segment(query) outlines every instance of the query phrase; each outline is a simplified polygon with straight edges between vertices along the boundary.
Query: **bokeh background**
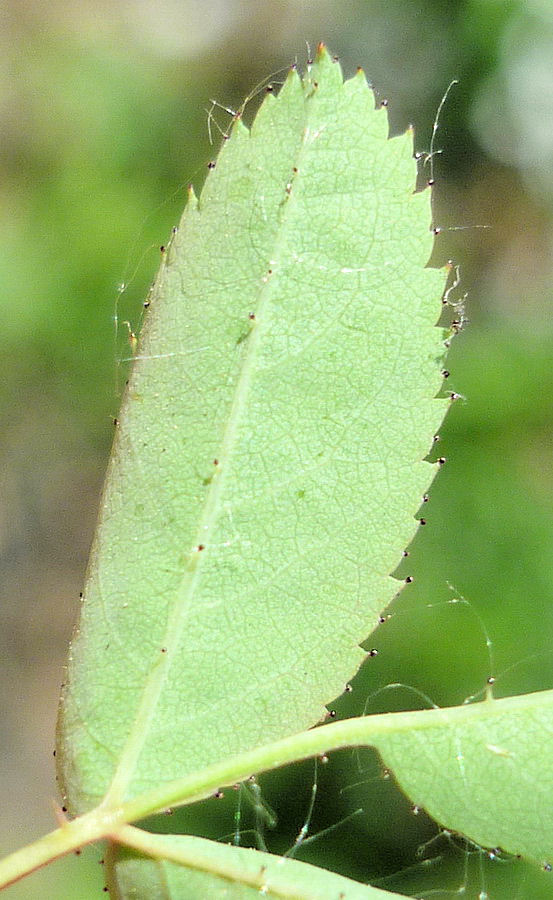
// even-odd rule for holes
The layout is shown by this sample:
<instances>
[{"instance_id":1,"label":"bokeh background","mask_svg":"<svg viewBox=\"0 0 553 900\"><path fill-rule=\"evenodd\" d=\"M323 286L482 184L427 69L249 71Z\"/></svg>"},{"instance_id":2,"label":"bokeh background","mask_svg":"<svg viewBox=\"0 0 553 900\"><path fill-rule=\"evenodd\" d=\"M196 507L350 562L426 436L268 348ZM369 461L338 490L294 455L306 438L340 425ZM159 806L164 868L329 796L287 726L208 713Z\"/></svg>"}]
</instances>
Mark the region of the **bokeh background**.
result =
<instances>
[{"instance_id":1,"label":"bokeh background","mask_svg":"<svg viewBox=\"0 0 553 900\"><path fill-rule=\"evenodd\" d=\"M416 576L368 644L380 652L363 668L339 714L461 702L482 692L492 674L496 696L553 687L553 321L551 310L553 183L553 6L549 0L208 0L50 0L3 0L0 4L0 261L2 292L0 479L0 605L1 851L8 852L53 827L54 771L52 758L57 697L92 534L129 345L129 331L138 331L143 300L159 263L159 249L180 217L189 181L199 188L230 115L210 101L232 109L268 77L276 86L293 60L303 64L320 38L340 57L346 76L362 64L380 97L388 99L392 133L414 124L417 150L428 151L437 109L451 79L459 79L442 110L435 142L434 222L444 229L435 242L434 263L452 259L461 266L457 301L466 293L467 328L455 339L448 363L451 387L465 398L455 402L442 432L438 452L448 458L425 506L425 519L403 573ZM466 896L496 899L553 898L553 878L513 860L495 859L441 831L422 814L417 816L370 753L336 756L316 774L318 793L310 830L320 836L298 849L297 856L415 896L447 897L464 887ZM314 776L312 763L262 781L260 797L274 808L280 824L269 832L267 815L252 789L242 793L239 819L236 795L206 804L194 815L197 830L219 837L240 832L240 840L282 852L292 845L308 811ZM101 896L102 875L96 851L84 851L7 890L6 897L81 900ZM245 113L252 116L258 101L252 96Z\"/></svg>"}]
</instances>

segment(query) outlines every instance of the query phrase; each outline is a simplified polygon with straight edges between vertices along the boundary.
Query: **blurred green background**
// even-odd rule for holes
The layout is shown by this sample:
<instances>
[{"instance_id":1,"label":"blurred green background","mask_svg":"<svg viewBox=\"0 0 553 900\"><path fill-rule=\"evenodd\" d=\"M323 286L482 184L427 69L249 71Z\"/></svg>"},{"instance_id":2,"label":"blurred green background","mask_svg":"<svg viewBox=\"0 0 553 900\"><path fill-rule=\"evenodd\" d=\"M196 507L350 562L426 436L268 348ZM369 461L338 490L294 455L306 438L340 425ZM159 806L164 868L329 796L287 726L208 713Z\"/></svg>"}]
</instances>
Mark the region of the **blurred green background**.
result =
<instances>
[{"instance_id":1,"label":"blurred green background","mask_svg":"<svg viewBox=\"0 0 553 900\"><path fill-rule=\"evenodd\" d=\"M217 107L209 130L211 100L233 109L269 74L276 85L291 62L306 63L308 48L322 38L340 58L346 76L362 65L380 97L388 99L392 132L414 125L417 150L428 151L436 110L452 78L459 78L443 110L436 139L434 221L442 227L432 260L459 262L470 325L455 339L448 363L451 388L466 397L454 403L437 447L447 460L424 508L426 521L401 572L416 577L367 646L379 649L355 679L352 693L336 707L341 714L459 702L482 691L492 674L496 696L553 687L553 398L551 293L553 217L553 4L548 0L278 0L269 4L242 0L51 0L2 0L0 35L0 260L3 300L0 548L2 552L0 614L2 852L8 852L53 827L54 780L52 755L58 690L82 582L124 374L130 332L139 329L142 304L159 262L159 249L180 217L189 181L199 188L229 115ZM553 878L515 861L490 859L482 851L441 833L423 814L416 816L371 755L346 753L319 767L312 833L332 828L298 850L297 856L406 893L442 898L464 889L465 896L495 899L553 898ZM276 809L280 825L269 834L250 794L230 795L193 813L198 831L220 837L240 831L242 841L282 852L291 846L306 817L313 781L313 763L262 780L262 797ZM84 900L102 893L100 855L88 850L7 890L6 897Z\"/></svg>"}]
</instances>

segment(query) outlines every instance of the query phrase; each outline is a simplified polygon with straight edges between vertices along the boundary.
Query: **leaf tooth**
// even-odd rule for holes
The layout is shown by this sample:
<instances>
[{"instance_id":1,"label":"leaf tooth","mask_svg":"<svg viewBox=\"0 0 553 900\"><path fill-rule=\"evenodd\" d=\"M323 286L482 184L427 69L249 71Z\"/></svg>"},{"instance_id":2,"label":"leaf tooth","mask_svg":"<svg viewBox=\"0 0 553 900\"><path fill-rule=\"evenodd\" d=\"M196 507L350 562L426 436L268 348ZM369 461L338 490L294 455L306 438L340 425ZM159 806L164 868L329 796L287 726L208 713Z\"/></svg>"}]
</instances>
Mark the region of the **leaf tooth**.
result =
<instances>
[{"instance_id":1,"label":"leaf tooth","mask_svg":"<svg viewBox=\"0 0 553 900\"><path fill-rule=\"evenodd\" d=\"M198 208L198 198L195 192L193 184L189 184L188 187L187 194L186 209L195 210Z\"/></svg>"},{"instance_id":2,"label":"leaf tooth","mask_svg":"<svg viewBox=\"0 0 553 900\"><path fill-rule=\"evenodd\" d=\"M358 91L367 91L372 89L365 72L361 66L358 66L355 74L344 82L344 87L345 89L354 93Z\"/></svg>"},{"instance_id":3,"label":"leaf tooth","mask_svg":"<svg viewBox=\"0 0 553 900\"><path fill-rule=\"evenodd\" d=\"M302 82L295 66L292 66L289 70L286 78L277 96L272 92L266 93L263 101L256 114L251 126L250 132L253 137L257 132L262 131L265 127L266 120L271 118L275 103L289 105L294 108L294 95L298 95L303 96L303 87Z\"/></svg>"}]
</instances>

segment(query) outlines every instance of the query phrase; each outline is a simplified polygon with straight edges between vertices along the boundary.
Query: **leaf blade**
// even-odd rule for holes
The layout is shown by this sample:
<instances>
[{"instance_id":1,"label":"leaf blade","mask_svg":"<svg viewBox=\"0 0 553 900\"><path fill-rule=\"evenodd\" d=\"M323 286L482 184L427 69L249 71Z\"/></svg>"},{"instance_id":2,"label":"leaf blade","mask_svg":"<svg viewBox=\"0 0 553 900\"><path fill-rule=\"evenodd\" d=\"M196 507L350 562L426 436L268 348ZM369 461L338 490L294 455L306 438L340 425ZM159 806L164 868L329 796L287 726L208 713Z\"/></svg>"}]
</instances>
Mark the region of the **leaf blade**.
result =
<instances>
[{"instance_id":1,"label":"leaf blade","mask_svg":"<svg viewBox=\"0 0 553 900\"><path fill-rule=\"evenodd\" d=\"M304 862L251 849L231 846L192 836L148 834L145 840L150 852L158 855L153 866L151 858L123 852L117 860L117 887L120 900L131 897L135 900L194 900L198 897L223 898L230 900L254 900L261 895L292 900L327 900L330 896L347 900L392 900L400 895L383 891L360 883Z\"/></svg>"},{"instance_id":2,"label":"leaf blade","mask_svg":"<svg viewBox=\"0 0 553 900\"><path fill-rule=\"evenodd\" d=\"M208 763L314 724L363 658L359 646L398 587L389 574L415 530L414 516L432 472L423 460L443 413L444 403L433 399L440 385L441 336L435 326L443 275L423 267L433 238L425 228L429 198L411 193L415 170L409 135L387 142L385 112L372 109L372 98L362 73L344 84L339 69L323 51L303 83L293 71L278 98L267 97L249 133L238 121L197 202L191 197L158 281L130 384L110 471L61 713L58 762L70 809L82 812L108 792L113 804ZM385 159L392 175L381 174Z\"/></svg>"},{"instance_id":3,"label":"leaf blade","mask_svg":"<svg viewBox=\"0 0 553 900\"><path fill-rule=\"evenodd\" d=\"M553 733L553 691L543 691L500 700L488 699L479 703L429 711L423 727L402 730L401 734L380 735L373 743L409 798L445 827L463 834L482 847L499 848L508 853L523 856L549 871L553 861L553 816L550 799L553 788L553 770L547 737Z\"/></svg>"}]
</instances>

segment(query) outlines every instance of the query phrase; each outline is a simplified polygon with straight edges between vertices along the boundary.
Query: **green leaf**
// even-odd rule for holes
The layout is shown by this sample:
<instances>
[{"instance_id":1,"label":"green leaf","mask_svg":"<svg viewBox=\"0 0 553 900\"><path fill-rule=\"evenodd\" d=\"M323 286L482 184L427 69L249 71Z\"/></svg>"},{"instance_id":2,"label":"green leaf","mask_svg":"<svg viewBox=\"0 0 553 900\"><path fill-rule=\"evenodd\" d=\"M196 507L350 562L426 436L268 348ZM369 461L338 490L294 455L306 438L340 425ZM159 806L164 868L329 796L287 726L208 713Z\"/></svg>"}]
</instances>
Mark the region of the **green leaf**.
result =
<instances>
[{"instance_id":1,"label":"green leaf","mask_svg":"<svg viewBox=\"0 0 553 900\"><path fill-rule=\"evenodd\" d=\"M67 805L73 814L90 808L107 793L106 809L164 782L315 724L364 658L359 646L399 587L390 574L416 530L415 514L434 471L424 460L445 410L445 401L434 399L441 386L442 332L437 327L444 273L424 267L431 245L429 194L415 194L411 133L388 141L386 111L377 109L362 71L345 83L338 66L323 49L302 81L292 69L278 98L268 95L249 132L238 118L198 201L192 194L153 291L116 438L62 703L57 758Z\"/></svg>"},{"instance_id":2,"label":"green leaf","mask_svg":"<svg viewBox=\"0 0 553 900\"><path fill-rule=\"evenodd\" d=\"M551 755L551 736L553 732L553 691L545 691L497 701L490 699L480 703L419 713L419 724L394 731L393 727L372 741L410 799L447 828L464 834L483 847L500 848L509 853L522 855L549 870L553 862L553 763Z\"/></svg>"},{"instance_id":3,"label":"green leaf","mask_svg":"<svg viewBox=\"0 0 553 900\"><path fill-rule=\"evenodd\" d=\"M230 846L191 836L149 835L145 838L150 854L159 856L154 865L151 858L124 852L117 864L117 897L123 900L194 900L201 898L235 900L258 900L260 896L298 900L389 900L400 896L365 885L309 864L251 849Z\"/></svg>"}]
</instances>

